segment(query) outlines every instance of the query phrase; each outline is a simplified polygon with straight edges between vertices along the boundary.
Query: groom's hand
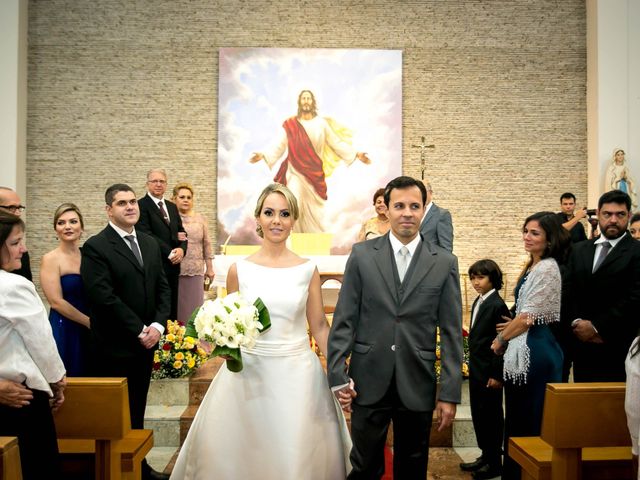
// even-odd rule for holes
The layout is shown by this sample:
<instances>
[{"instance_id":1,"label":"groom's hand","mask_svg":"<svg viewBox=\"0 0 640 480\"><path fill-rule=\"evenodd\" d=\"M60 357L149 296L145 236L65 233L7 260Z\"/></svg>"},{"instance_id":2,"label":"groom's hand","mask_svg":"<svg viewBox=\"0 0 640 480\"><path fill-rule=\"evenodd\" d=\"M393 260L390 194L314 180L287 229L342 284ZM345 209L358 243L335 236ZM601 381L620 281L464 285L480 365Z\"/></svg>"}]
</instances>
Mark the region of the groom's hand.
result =
<instances>
[{"instance_id":1,"label":"groom's hand","mask_svg":"<svg viewBox=\"0 0 640 480\"><path fill-rule=\"evenodd\" d=\"M438 425L437 431L439 432L452 425L456 412L456 404L446 402L438 401L436 407L436 422Z\"/></svg>"}]
</instances>

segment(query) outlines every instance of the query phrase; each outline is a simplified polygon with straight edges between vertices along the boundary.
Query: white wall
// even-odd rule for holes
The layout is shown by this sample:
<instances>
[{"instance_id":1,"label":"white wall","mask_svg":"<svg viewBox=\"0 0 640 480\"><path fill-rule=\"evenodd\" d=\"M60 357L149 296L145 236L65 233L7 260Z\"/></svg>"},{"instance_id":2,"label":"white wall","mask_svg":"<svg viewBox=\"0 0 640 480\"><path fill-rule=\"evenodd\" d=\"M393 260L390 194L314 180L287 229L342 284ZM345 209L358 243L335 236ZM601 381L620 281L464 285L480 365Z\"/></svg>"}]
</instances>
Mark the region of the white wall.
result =
<instances>
[{"instance_id":1,"label":"white wall","mask_svg":"<svg viewBox=\"0 0 640 480\"><path fill-rule=\"evenodd\" d=\"M587 49L588 53L588 111L589 205L595 206L599 195L603 192L604 173L611 159L614 148L622 148L626 153L626 159L636 183L636 191L640 180L640 3L636 0L591 0L587 1L588 35Z\"/></svg>"},{"instance_id":2,"label":"white wall","mask_svg":"<svg viewBox=\"0 0 640 480\"><path fill-rule=\"evenodd\" d=\"M27 19L28 0L3 0L0 4L0 96L2 103L0 114L0 185L17 189L22 198L26 198L26 118L27 70Z\"/></svg>"}]
</instances>

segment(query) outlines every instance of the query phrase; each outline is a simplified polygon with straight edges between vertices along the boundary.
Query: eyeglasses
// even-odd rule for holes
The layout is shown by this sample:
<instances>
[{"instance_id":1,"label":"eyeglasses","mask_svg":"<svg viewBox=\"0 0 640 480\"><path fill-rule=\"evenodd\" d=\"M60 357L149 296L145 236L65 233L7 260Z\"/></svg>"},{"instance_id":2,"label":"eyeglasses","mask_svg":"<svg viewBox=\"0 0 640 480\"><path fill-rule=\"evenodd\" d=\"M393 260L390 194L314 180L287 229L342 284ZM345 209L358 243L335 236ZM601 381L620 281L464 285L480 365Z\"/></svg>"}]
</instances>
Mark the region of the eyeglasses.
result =
<instances>
[{"instance_id":1,"label":"eyeglasses","mask_svg":"<svg viewBox=\"0 0 640 480\"><path fill-rule=\"evenodd\" d=\"M159 184L165 184L167 183L166 180L158 179L154 179L156 180L148 180L148 183Z\"/></svg>"},{"instance_id":2,"label":"eyeglasses","mask_svg":"<svg viewBox=\"0 0 640 480\"><path fill-rule=\"evenodd\" d=\"M0 208L2 208L8 211L13 214L19 214L23 213L26 208L25 206L19 205L18 206L14 205L0 205Z\"/></svg>"}]
</instances>

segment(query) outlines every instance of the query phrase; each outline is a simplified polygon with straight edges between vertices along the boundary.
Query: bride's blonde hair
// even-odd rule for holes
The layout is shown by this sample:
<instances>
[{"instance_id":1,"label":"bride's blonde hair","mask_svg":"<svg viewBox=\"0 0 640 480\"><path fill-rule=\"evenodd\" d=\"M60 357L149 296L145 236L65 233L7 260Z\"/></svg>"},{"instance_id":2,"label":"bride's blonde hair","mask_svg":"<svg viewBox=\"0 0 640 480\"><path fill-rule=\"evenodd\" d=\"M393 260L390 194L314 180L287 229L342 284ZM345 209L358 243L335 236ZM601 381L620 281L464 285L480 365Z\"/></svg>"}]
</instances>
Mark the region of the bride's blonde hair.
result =
<instances>
[{"instance_id":1,"label":"bride's blonde hair","mask_svg":"<svg viewBox=\"0 0 640 480\"><path fill-rule=\"evenodd\" d=\"M265 188L261 193L258 199L254 213L255 219L259 218L262 208L267 197L272 193L279 193L284 197L287 203L289 211L294 220L297 220L299 216L299 210L297 200L294 194L286 186L279 183L272 183ZM258 224L257 233L262 239L263 233L259 225Z\"/></svg>"}]
</instances>

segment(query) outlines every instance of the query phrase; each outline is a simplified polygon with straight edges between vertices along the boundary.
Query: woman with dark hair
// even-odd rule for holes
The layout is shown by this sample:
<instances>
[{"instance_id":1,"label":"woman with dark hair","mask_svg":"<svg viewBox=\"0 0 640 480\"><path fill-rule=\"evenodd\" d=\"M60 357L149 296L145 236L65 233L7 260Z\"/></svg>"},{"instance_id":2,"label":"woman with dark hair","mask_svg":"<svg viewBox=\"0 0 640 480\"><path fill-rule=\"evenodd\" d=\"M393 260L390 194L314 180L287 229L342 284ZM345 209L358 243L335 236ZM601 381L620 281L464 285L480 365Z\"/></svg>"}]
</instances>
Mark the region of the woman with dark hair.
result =
<instances>
[{"instance_id":1,"label":"woman with dark hair","mask_svg":"<svg viewBox=\"0 0 640 480\"><path fill-rule=\"evenodd\" d=\"M85 376L88 368L88 357L90 320L88 314L88 306L80 273L81 255L79 244L84 227L82 214L74 203L63 203L54 212L53 226L59 242L58 247L42 256L40 275L41 286L51 308L49 318L59 352L69 376Z\"/></svg>"},{"instance_id":2,"label":"woman with dark hair","mask_svg":"<svg viewBox=\"0 0 640 480\"><path fill-rule=\"evenodd\" d=\"M387 208L384 201L384 188L380 188L373 194L373 205L377 215L364 222L357 238L358 242L378 237L387 233L390 228L389 218L387 216Z\"/></svg>"},{"instance_id":3,"label":"woman with dark hair","mask_svg":"<svg viewBox=\"0 0 640 480\"><path fill-rule=\"evenodd\" d=\"M16 436L19 442L22 473L24 479L59 478L58 449L52 410L58 408L64 400L65 370L57 349L47 317L46 310L32 283L24 278L11 272L21 267L21 259L26 250L24 243L24 224L19 217L0 210L0 353L0 392L0 436Z\"/></svg>"},{"instance_id":4,"label":"woman with dark hair","mask_svg":"<svg viewBox=\"0 0 640 480\"><path fill-rule=\"evenodd\" d=\"M505 431L503 479L520 479L520 468L508 455L507 447L509 438L513 436L536 436L540 435L545 390L547 382L561 382L563 357L562 351L549 327L548 323L560 321L560 314L562 281L558 264L565 262L570 249L570 237L553 212L539 212L526 219L523 228L524 247L530 257L518 280L515 290L516 307L514 320L504 317L507 322L498 326L500 331L491 347L495 353L504 355L505 409Z\"/></svg>"}]
</instances>

